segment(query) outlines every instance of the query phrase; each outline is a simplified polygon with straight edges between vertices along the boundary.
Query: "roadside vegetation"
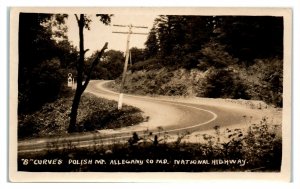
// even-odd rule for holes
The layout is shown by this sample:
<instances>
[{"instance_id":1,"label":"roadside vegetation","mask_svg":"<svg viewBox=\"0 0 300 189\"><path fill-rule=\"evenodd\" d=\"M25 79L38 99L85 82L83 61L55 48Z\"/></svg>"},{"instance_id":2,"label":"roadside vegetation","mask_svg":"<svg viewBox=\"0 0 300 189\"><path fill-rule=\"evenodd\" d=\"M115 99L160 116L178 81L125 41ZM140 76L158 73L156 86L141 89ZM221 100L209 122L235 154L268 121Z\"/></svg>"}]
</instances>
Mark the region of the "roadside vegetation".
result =
<instances>
[{"instance_id":1,"label":"roadside vegetation","mask_svg":"<svg viewBox=\"0 0 300 189\"><path fill-rule=\"evenodd\" d=\"M183 68L173 70L169 68L150 69L150 70L143 69L127 73L126 80L124 87L125 92L141 95L157 95L180 96L193 96L215 98L243 99L248 100L260 100L265 102L270 105L277 107L282 107L282 83L283 79L282 74L282 60L278 59L267 59L261 60L259 59L250 67L236 65L230 66L225 69L218 69L211 67L204 71L195 68L190 70ZM107 86L118 91L121 80L119 77L115 82L112 82Z\"/></svg>"},{"instance_id":2,"label":"roadside vegetation","mask_svg":"<svg viewBox=\"0 0 300 189\"><path fill-rule=\"evenodd\" d=\"M104 172L117 171L157 171L162 172L166 171L211 172L229 171L270 172L276 172L280 171L281 163L282 143L280 131L282 125L273 125L266 117L258 124L250 124L247 130L235 129L226 129L221 131L219 126L215 126L215 134L201 134L197 135L199 141L194 143L184 141L188 136L188 132L179 134L175 136L170 135L159 128L160 133L155 135L150 132L146 131L142 133L133 133L131 138L124 142L116 142L113 138L110 145L106 145L101 141L95 141L94 145L84 148L78 148L71 143L64 150L54 149L43 152L27 154L19 154L18 161L18 169L21 171L86 171ZM24 165L23 158L37 160L50 160L55 159L63 162L59 165L46 165L41 164L35 165L32 163ZM143 165L135 164L117 164L116 160L136 161L143 162ZM73 163L79 160L91 160L91 164L85 163L79 164ZM101 159L101 164L94 162ZM194 164L192 163L184 160L193 160ZM232 160L230 164L224 160ZM179 160L182 163L176 163L175 160Z\"/></svg>"},{"instance_id":3,"label":"roadside vegetation","mask_svg":"<svg viewBox=\"0 0 300 189\"><path fill-rule=\"evenodd\" d=\"M117 110L117 102L104 99L95 96L91 94L85 93L82 97L79 107L78 116L78 128L77 132L87 132L102 129L112 129L134 125L144 121L144 118L141 111L137 108L125 105L122 110ZM57 136L68 135L67 131L73 96L74 91L69 90L65 92L64 97L62 97L53 102L46 103L37 111L27 114L26 113L18 115L18 136L19 140L31 138L50 136Z\"/></svg>"}]
</instances>

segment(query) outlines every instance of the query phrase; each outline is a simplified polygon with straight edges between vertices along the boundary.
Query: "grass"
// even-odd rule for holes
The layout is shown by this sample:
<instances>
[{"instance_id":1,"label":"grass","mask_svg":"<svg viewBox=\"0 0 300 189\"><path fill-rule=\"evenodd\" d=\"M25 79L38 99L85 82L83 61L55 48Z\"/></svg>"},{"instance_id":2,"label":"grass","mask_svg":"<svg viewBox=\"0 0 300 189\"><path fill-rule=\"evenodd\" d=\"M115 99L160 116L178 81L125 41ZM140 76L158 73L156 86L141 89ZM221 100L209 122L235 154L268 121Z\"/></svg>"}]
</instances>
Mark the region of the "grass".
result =
<instances>
[{"instance_id":1,"label":"grass","mask_svg":"<svg viewBox=\"0 0 300 189\"><path fill-rule=\"evenodd\" d=\"M152 132L145 132L145 136L141 137L135 132L127 142L123 143L116 141L109 145L104 145L101 141L86 148L76 148L76 145L71 144L66 148L62 150L51 150L41 153L19 154L18 161L18 167L19 171L48 171L59 172L66 171L83 172L87 171L92 172L167 172L220 172L227 171L238 172L242 171L269 172L279 172L281 167L282 147L281 133L277 131L282 127L272 124L266 117L258 124L250 124L247 132L240 129L226 129L226 132L220 132L220 127L215 125L215 135L204 134L198 137L203 137L202 142L191 143L182 141L189 133L184 133L178 134L176 141L167 140L170 136L162 131L160 135L153 135ZM60 161L62 164L50 164L41 162L44 160L49 161L53 160ZM224 141L219 139L224 137L229 140ZM27 160L28 164L24 163Z\"/></svg>"},{"instance_id":2,"label":"grass","mask_svg":"<svg viewBox=\"0 0 300 189\"><path fill-rule=\"evenodd\" d=\"M141 111L137 108L130 106L124 105L121 111L117 109L117 102L99 98L91 94L85 93L82 96L78 111L77 124L80 132L87 132L102 129L111 129L135 125L144 121L144 118ZM24 114L18 115L18 138L21 139L35 138L47 136L58 136L67 135L67 128L69 124L69 115L71 111L71 107L73 98L73 95L68 95L67 97L63 97L53 102L45 104L40 110L29 114Z\"/></svg>"}]
</instances>

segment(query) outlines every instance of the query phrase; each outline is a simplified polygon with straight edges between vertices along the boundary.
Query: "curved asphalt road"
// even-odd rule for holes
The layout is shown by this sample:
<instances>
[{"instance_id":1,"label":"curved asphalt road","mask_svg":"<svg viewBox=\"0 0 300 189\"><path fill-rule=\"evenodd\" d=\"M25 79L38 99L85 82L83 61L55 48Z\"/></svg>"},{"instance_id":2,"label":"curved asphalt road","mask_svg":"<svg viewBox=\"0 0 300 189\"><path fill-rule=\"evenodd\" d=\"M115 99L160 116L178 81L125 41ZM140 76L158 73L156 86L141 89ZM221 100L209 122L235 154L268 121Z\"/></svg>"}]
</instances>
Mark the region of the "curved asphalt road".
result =
<instances>
[{"instance_id":1,"label":"curved asphalt road","mask_svg":"<svg viewBox=\"0 0 300 189\"><path fill-rule=\"evenodd\" d=\"M243 122L243 116L245 112L228 107L222 106L213 106L205 105L205 102L201 103L189 103L177 102L172 98L147 97L143 96L128 95L124 95L124 103L130 105L138 107L144 112L146 116L150 116L149 121L136 126L129 127L116 130L109 132L101 131L92 133L78 134L74 134L63 137L33 139L18 142L18 153L30 153L36 151L42 151L50 148L55 149L69 148L73 145L77 147L83 147L108 143L108 144L114 141L124 141L131 137L133 132L137 132L142 137L146 130L150 132L154 135L160 132L166 132L169 134L176 134L185 132L189 132L211 130L214 126L219 125L223 127L228 127ZM103 87L103 85L108 81L91 81L86 91L100 97L112 100L118 100L118 94ZM163 129L158 129L159 127Z\"/></svg>"}]
</instances>

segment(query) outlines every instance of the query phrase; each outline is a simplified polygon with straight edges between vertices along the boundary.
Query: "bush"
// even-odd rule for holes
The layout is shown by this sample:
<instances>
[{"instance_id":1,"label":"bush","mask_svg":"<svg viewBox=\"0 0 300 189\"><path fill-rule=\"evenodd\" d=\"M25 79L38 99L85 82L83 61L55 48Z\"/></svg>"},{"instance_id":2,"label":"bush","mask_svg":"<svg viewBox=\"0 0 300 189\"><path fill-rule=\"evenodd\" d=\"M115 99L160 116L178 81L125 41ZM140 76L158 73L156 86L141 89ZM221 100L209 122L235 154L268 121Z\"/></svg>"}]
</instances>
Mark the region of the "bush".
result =
<instances>
[{"instance_id":1,"label":"bush","mask_svg":"<svg viewBox=\"0 0 300 189\"><path fill-rule=\"evenodd\" d=\"M161 68L164 67L160 64L159 59L155 58L150 58L152 59L148 59L144 61L140 61L136 63L133 64L130 68L132 71L133 72L141 70L156 70Z\"/></svg>"},{"instance_id":2,"label":"bush","mask_svg":"<svg viewBox=\"0 0 300 189\"><path fill-rule=\"evenodd\" d=\"M189 89L191 88L191 82L187 82L186 79L189 79L189 75L187 71L183 69L171 71L166 68L163 68L158 70L142 71L138 71L127 75L125 84L124 89L127 93L131 93L143 95L147 94L152 95L164 95L175 96L182 95L186 96L190 93ZM116 80L118 86L121 80Z\"/></svg>"},{"instance_id":3,"label":"bush","mask_svg":"<svg viewBox=\"0 0 300 189\"><path fill-rule=\"evenodd\" d=\"M80 128L79 131L93 131L97 129L104 129L108 128L110 129L129 126L142 122L144 119L139 109L129 106L124 105L121 111L117 110L117 102L98 98L89 94L83 94L78 111L77 122L77 126ZM33 137L66 135L69 123L69 115L71 111L71 107L73 98L73 95L61 98L53 102L43 105L40 110L29 114L18 114L18 138L20 139Z\"/></svg>"},{"instance_id":4,"label":"bush","mask_svg":"<svg viewBox=\"0 0 300 189\"><path fill-rule=\"evenodd\" d=\"M90 112L86 119L78 123L78 125L82 126L83 131L92 131L102 129L113 129L118 128L135 125L139 123L144 121L144 119L141 115L141 113L139 109L132 107L126 106L122 106L124 107L120 110L119 111L116 107L112 108L105 108L101 107L93 109L93 112Z\"/></svg>"},{"instance_id":5,"label":"bush","mask_svg":"<svg viewBox=\"0 0 300 189\"><path fill-rule=\"evenodd\" d=\"M70 110L72 101L72 97L67 98L61 98L53 102L44 104L41 109L35 112L26 114L18 114L18 138L20 139L30 137L34 137L50 135L61 135L66 133L67 131L66 129L68 125L69 117Z\"/></svg>"},{"instance_id":6,"label":"bush","mask_svg":"<svg viewBox=\"0 0 300 189\"><path fill-rule=\"evenodd\" d=\"M247 92L247 88L245 84L243 83L238 75L231 70L227 69L216 69L212 68L207 74L204 80L199 87L200 87L199 91L203 91L197 95L212 98L227 98L240 99L238 98L245 99L249 99L249 96Z\"/></svg>"},{"instance_id":7,"label":"bush","mask_svg":"<svg viewBox=\"0 0 300 189\"><path fill-rule=\"evenodd\" d=\"M237 63L238 61L238 59L232 56L225 50L226 48L226 46L214 41L212 41L208 43L204 45L204 46L200 51L202 55L203 56L199 59L199 63L198 66L200 70L204 70L205 71L211 67L218 69L219 68L225 68L231 65L233 65Z\"/></svg>"},{"instance_id":8,"label":"bush","mask_svg":"<svg viewBox=\"0 0 300 189\"><path fill-rule=\"evenodd\" d=\"M256 59L254 63L249 67L243 69L245 70L241 70L241 76L244 81L247 82L249 94L250 94L252 99L261 100L269 104L271 104L277 107L282 107L283 99L283 60L276 58L269 58L267 59Z\"/></svg>"},{"instance_id":9,"label":"bush","mask_svg":"<svg viewBox=\"0 0 300 189\"><path fill-rule=\"evenodd\" d=\"M187 96L188 94L188 87L186 83L176 82L172 82L172 81L164 85L159 89L158 89L157 93L161 95L176 96Z\"/></svg>"},{"instance_id":10,"label":"bush","mask_svg":"<svg viewBox=\"0 0 300 189\"><path fill-rule=\"evenodd\" d=\"M54 58L54 59L44 61L38 66L33 69L31 73L29 78L27 78L27 81L19 81L19 85L18 108L18 112L27 112L34 111L40 108L44 103L51 102L57 99L63 84L67 79L65 75L63 75L63 69L60 68L60 61Z\"/></svg>"},{"instance_id":11,"label":"bush","mask_svg":"<svg viewBox=\"0 0 300 189\"><path fill-rule=\"evenodd\" d=\"M283 61L279 59L275 58L273 59L267 59L261 60L255 65L261 67L259 68L264 68L261 64L265 64L265 69L261 69L261 72L263 72L261 79L262 89L261 88L262 98L263 100L268 103L274 104L275 106L282 107L283 99L282 101L283 87Z\"/></svg>"},{"instance_id":12,"label":"bush","mask_svg":"<svg viewBox=\"0 0 300 189\"><path fill-rule=\"evenodd\" d=\"M259 124L251 124L246 135L243 140L244 140L246 148L244 150L245 158L249 159L249 164L259 167L267 167L274 168L281 164L282 152L282 142L280 136L278 136L278 129L281 129L281 125L271 125L267 117L264 117ZM260 162L263 158L266 162Z\"/></svg>"}]
</instances>

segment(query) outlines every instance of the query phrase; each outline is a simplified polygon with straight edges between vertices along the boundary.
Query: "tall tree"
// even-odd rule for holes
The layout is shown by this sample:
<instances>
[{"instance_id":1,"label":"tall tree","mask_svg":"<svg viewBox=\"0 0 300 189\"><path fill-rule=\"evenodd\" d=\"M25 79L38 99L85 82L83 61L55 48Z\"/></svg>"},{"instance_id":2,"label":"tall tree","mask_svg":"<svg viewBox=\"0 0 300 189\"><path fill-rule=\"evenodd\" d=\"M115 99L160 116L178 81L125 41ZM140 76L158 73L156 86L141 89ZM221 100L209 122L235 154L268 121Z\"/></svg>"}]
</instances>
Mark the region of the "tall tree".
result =
<instances>
[{"instance_id":1,"label":"tall tree","mask_svg":"<svg viewBox=\"0 0 300 189\"><path fill-rule=\"evenodd\" d=\"M70 115L70 121L68 131L69 133L74 132L78 129L76 129L76 124L78 109L81 97L81 96L88 85L91 78L91 74L95 67L98 63L108 45L107 41L105 44L95 57L95 59L90 63L89 68L85 69L84 67L85 63L85 53L89 50L84 48L84 28L89 29L90 29L89 23L91 22L91 19L86 16L87 15L81 14L79 16L75 14L79 30L79 59L76 66L77 70L77 86L74 97L72 105L72 107ZM96 16L100 17L100 21L105 24L108 25L110 22L110 18L112 15L97 14Z\"/></svg>"},{"instance_id":2,"label":"tall tree","mask_svg":"<svg viewBox=\"0 0 300 189\"><path fill-rule=\"evenodd\" d=\"M198 53L202 46L209 41L214 29L213 16L197 16L175 15L161 15L155 19L154 25L150 32L147 40L145 44L146 46L146 53L147 57L157 56L164 65L187 66L185 67L196 66L197 64L197 60L200 53Z\"/></svg>"},{"instance_id":3,"label":"tall tree","mask_svg":"<svg viewBox=\"0 0 300 189\"><path fill-rule=\"evenodd\" d=\"M146 48L145 51L145 58L150 59L148 58L152 58L156 56L157 56L158 50L158 39L157 39L155 26L154 25L150 32L148 36L147 41L145 43Z\"/></svg>"}]
</instances>

